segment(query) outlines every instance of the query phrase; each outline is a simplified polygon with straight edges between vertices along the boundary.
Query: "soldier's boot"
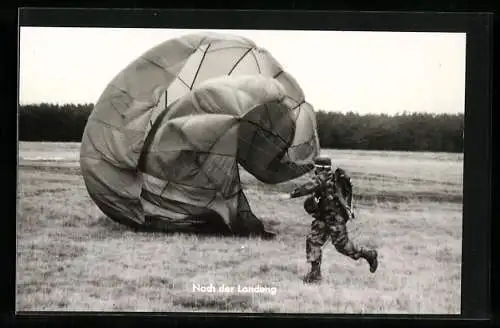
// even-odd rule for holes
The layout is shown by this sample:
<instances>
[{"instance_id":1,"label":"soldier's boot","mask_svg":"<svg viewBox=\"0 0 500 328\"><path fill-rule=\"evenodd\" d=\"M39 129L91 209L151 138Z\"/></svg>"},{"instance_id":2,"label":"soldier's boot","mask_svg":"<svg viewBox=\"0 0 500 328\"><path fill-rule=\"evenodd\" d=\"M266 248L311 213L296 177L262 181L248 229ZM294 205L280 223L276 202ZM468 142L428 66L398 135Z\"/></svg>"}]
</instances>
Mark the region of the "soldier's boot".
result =
<instances>
[{"instance_id":1,"label":"soldier's boot","mask_svg":"<svg viewBox=\"0 0 500 328\"><path fill-rule=\"evenodd\" d=\"M320 266L321 266L320 262L316 261L311 263L311 269L309 273L305 276L304 281L304 282L309 283L319 282L322 278L321 275L321 271Z\"/></svg>"},{"instance_id":2,"label":"soldier's boot","mask_svg":"<svg viewBox=\"0 0 500 328\"><path fill-rule=\"evenodd\" d=\"M368 263L370 267L370 272L373 273L377 270L378 266L378 254L376 250L364 250L364 248L361 252L361 257L367 260Z\"/></svg>"}]
</instances>

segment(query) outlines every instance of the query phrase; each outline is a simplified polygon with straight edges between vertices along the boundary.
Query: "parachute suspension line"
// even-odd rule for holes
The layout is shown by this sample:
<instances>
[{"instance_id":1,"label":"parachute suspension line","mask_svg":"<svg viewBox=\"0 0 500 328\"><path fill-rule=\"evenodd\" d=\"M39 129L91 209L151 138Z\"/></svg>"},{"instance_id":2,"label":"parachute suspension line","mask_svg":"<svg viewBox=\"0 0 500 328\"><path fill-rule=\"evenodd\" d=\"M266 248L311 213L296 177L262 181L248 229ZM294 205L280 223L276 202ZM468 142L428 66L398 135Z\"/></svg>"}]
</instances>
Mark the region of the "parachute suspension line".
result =
<instances>
[{"instance_id":1,"label":"parachute suspension line","mask_svg":"<svg viewBox=\"0 0 500 328\"><path fill-rule=\"evenodd\" d=\"M256 56L255 57L255 53L252 51L251 53L254 59L257 66L257 68L260 74L261 72L262 74L261 66L260 68L259 62Z\"/></svg>"},{"instance_id":2,"label":"parachute suspension line","mask_svg":"<svg viewBox=\"0 0 500 328\"><path fill-rule=\"evenodd\" d=\"M249 48L242 56L243 57L239 58L230 70L228 74L226 75L230 75L237 66L244 58L252 49L253 48Z\"/></svg>"},{"instance_id":3,"label":"parachute suspension line","mask_svg":"<svg viewBox=\"0 0 500 328\"><path fill-rule=\"evenodd\" d=\"M213 43L209 43L206 48L204 52L201 60L199 64L196 72L190 87L189 87L191 91L193 87L198 75L204 60L206 56L208 50L212 44Z\"/></svg>"}]
</instances>

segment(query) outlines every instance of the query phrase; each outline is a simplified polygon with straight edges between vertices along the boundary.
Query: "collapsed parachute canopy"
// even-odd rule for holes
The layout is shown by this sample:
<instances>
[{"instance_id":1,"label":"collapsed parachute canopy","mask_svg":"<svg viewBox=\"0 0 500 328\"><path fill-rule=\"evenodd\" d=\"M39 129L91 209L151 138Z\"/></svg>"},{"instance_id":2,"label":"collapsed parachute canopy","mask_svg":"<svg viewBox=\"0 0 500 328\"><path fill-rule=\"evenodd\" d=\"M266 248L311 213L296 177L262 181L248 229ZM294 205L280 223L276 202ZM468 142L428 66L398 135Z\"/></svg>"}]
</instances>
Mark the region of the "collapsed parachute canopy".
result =
<instances>
[{"instance_id":1,"label":"collapsed parachute canopy","mask_svg":"<svg viewBox=\"0 0 500 328\"><path fill-rule=\"evenodd\" d=\"M189 35L167 41L148 51L119 73L108 85L96 104L89 118L83 135L80 156L81 169L88 192L100 209L113 220L132 227L145 226L145 217L154 217L170 230L198 224L210 217L223 218L224 226L236 234L245 235L262 233L264 227L252 212L240 184L239 165L262 182L275 184L299 177L312 169L312 161L318 153L319 145L313 108L305 101L303 92L297 83L266 50L258 48L252 41L237 36L204 33Z\"/></svg>"}]
</instances>

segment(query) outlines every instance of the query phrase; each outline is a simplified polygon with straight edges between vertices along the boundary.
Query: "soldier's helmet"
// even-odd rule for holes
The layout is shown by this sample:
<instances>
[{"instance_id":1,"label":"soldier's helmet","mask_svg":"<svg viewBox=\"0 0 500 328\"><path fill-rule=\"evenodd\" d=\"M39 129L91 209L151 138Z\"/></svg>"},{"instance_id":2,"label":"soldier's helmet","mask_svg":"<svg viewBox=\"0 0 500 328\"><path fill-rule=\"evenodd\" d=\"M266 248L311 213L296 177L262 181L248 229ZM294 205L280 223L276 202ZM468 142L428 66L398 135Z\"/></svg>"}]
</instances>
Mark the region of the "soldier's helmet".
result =
<instances>
[{"instance_id":1,"label":"soldier's helmet","mask_svg":"<svg viewBox=\"0 0 500 328\"><path fill-rule=\"evenodd\" d=\"M325 171L331 171L332 169L331 159L328 157L322 156L318 156L314 161L315 172L318 173Z\"/></svg>"}]
</instances>

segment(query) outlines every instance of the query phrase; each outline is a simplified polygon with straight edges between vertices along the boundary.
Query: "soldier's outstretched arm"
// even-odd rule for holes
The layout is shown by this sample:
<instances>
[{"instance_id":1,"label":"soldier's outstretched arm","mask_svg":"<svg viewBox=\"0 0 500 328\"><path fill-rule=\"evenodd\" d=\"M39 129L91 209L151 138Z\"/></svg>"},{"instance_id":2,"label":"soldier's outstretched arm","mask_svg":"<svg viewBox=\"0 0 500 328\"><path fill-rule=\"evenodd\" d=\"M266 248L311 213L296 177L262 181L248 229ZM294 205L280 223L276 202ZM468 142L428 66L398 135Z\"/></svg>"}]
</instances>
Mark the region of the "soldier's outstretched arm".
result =
<instances>
[{"instance_id":1,"label":"soldier's outstretched arm","mask_svg":"<svg viewBox=\"0 0 500 328\"><path fill-rule=\"evenodd\" d=\"M296 188L291 192L290 196L291 198L295 198L305 196L311 194L319 187L321 182L320 182L318 178L314 177L310 181Z\"/></svg>"}]
</instances>

